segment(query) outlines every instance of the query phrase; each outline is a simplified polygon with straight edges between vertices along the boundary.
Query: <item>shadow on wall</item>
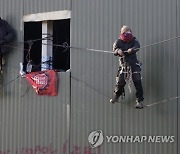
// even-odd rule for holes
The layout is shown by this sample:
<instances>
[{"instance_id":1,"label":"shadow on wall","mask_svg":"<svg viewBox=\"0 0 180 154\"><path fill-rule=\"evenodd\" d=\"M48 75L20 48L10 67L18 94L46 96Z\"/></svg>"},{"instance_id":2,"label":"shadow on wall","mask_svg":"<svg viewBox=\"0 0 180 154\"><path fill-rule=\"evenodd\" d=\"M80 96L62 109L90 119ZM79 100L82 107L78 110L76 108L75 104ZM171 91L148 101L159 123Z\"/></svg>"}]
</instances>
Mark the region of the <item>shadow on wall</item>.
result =
<instances>
[{"instance_id":1,"label":"shadow on wall","mask_svg":"<svg viewBox=\"0 0 180 154\"><path fill-rule=\"evenodd\" d=\"M160 86L158 80L158 71L159 73L158 66L158 57L157 53L159 52L158 48L154 47L147 49L145 55L145 61L143 58L142 70L143 86L146 104L152 103L152 101L156 101L157 100L156 98L157 94L160 89Z\"/></svg>"},{"instance_id":2,"label":"shadow on wall","mask_svg":"<svg viewBox=\"0 0 180 154\"><path fill-rule=\"evenodd\" d=\"M91 85L87 83L86 82L79 79L73 76L71 76L71 79L75 80L78 84L81 83L82 84L81 87L81 89L83 85L91 89L91 90L95 90L94 91L98 93L96 94L100 94L99 95L104 97L108 99L109 101L109 97L107 96L101 91L97 89Z\"/></svg>"},{"instance_id":3,"label":"shadow on wall","mask_svg":"<svg viewBox=\"0 0 180 154\"><path fill-rule=\"evenodd\" d=\"M175 83L176 81L171 82L171 77L175 80L176 80L176 69L174 69L170 67L174 62L173 55L169 54L170 50L169 52L170 47L167 43L163 43L147 49L146 54L145 52L145 57L143 57L143 68L142 70L143 84L145 96L145 104L150 104L168 99L176 96L177 92L176 91L177 88L173 86L176 86L173 82ZM167 101L162 104L169 102ZM162 113L162 109L161 107L161 111Z\"/></svg>"}]
</instances>

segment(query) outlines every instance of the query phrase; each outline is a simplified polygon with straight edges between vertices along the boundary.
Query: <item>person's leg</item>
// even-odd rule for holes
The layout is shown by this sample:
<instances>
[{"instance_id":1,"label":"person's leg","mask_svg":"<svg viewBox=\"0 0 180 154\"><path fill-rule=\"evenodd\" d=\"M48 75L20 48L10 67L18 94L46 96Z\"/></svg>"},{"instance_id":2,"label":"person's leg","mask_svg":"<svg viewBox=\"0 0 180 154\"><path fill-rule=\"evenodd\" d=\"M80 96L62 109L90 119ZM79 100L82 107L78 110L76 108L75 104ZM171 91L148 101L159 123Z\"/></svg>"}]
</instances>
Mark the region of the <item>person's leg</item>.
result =
<instances>
[{"instance_id":1,"label":"person's leg","mask_svg":"<svg viewBox=\"0 0 180 154\"><path fill-rule=\"evenodd\" d=\"M136 99L137 97L136 102L137 103L135 107L140 109L144 107L143 102L144 99L143 94L143 89L141 80L141 76L140 72L141 72L140 64L138 63L135 64L131 66L132 70L132 78L134 85L136 89Z\"/></svg>"},{"instance_id":2,"label":"person's leg","mask_svg":"<svg viewBox=\"0 0 180 154\"><path fill-rule=\"evenodd\" d=\"M143 89L141 79L141 74L139 73L134 73L132 76L134 85L136 89L136 99L137 97L136 103L137 103L135 107L140 109L144 107L143 102L144 99L143 94Z\"/></svg>"},{"instance_id":3,"label":"person's leg","mask_svg":"<svg viewBox=\"0 0 180 154\"><path fill-rule=\"evenodd\" d=\"M134 81L134 83L136 90L136 97L138 101L143 101L144 100L143 93L143 89L141 80L136 80L138 81Z\"/></svg>"},{"instance_id":4,"label":"person's leg","mask_svg":"<svg viewBox=\"0 0 180 154\"><path fill-rule=\"evenodd\" d=\"M126 83L124 79L124 74L120 74L120 71L118 71L118 73L116 77L116 82L115 87L114 94L112 99L110 99L110 102L113 103L117 102L120 96L122 95L123 97L124 93L124 87Z\"/></svg>"},{"instance_id":5,"label":"person's leg","mask_svg":"<svg viewBox=\"0 0 180 154\"><path fill-rule=\"evenodd\" d=\"M121 96L123 94L125 85L126 83L124 79L124 74L120 74L120 76L116 77L116 83L114 93L115 94L119 96Z\"/></svg>"}]
</instances>

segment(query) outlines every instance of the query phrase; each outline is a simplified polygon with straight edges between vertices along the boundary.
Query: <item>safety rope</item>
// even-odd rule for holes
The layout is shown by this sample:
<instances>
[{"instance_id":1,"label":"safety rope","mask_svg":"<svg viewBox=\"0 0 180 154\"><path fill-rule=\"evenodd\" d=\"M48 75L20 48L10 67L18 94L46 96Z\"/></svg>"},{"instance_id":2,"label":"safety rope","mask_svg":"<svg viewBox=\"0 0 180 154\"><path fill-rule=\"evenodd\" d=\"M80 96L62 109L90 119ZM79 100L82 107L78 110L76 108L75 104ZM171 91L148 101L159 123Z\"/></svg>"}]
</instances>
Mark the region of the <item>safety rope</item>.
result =
<instances>
[{"instance_id":1,"label":"safety rope","mask_svg":"<svg viewBox=\"0 0 180 154\"><path fill-rule=\"evenodd\" d=\"M120 65L121 69L120 74L123 74L124 75L124 79L127 83L128 81L128 86L129 92L131 95L132 89L132 75L136 73L141 73L139 72L132 72L132 70L130 66L127 62L126 63L124 58L125 58L124 56L119 59L120 63ZM171 97L173 98L166 99L162 101L156 102L152 104L146 105L143 106L145 107L150 107L163 103L167 102L171 102L173 100L180 98L180 96L175 96L177 97ZM121 98L124 99L124 97Z\"/></svg>"},{"instance_id":2,"label":"safety rope","mask_svg":"<svg viewBox=\"0 0 180 154\"><path fill-rule=\"evenodd\" d=\"M65 52L66 50L67 52L68 48L74 49L85 50L89 51L98 52L106 53L115 54L111 51L105 50L101 50L89 48L85 48L77 47L69 46L66 41L65 43L61 45L57 44L44 44L43 42L43 45L49 45L65 48ZM141 49L146 48L157 45L158 44L164 43L167 42L178 39L180 38L180 36L176 36L176 37L171 38L161 41L157 42L147 45L141 47L136 49L136 50L140 50ZM149 107L162 103L174 100L175 99L176 99L180 98L180 96L178 96L168 99L158 102L156 102L152 104L147 105L144 107ZM17 46L10 45L13 43L10 43L4 46L9 46L9 47L22 50L27 51L29 50L27 49L18 48ZM51 36L47 36L47 37L39 39L33 40L31 41L39 41L44 39L48 39L49 37L53 37ZM17 76L14 80L12 80L5 85L7 85L12 82L16 79L20 77L21 76ZM21 44L28 43L28 41L24 42L12 42L15 43L19 43Z\"/></svg>"},{"instance_id":3,"label":"safety rope","mask_svg":"<svg viewBox=\"0 0 180 154\"><path fill-rule=\"evenodd\" d=\"M162 101L157 102L147 105L143 106L145 107L149 107L163 103L168 102L166 103L173 101L171 100L175 100L179 98L180 98L180 96L175 96L177 97L171 97L173 98L166 99Z\"/></svg>"},{"instance_id":4,"label":"safety rope","mask_svg":"<svg viewBox=\"0 0 180 154\"><path fill-rule=\"evenodd\" d=\"M114 54L111 50L101 50L97 49L87 48L76 47L68 45L67 41L66 43L65 41L64 43L60 45L61 44L55 44L41 43L44 45L51 45L53 46L65 48L67 50L69 48L73 49L86 50L90 51L99 52L105 53ZM32 40L31 40L23 42L15 42L9 43L4 46L6 46L17 49L28 51L28 49L24 49L16 47L18 46L11 45L14 44L24 44L29 42L30 41L34 42L39 41L46 40L52 37L53 36L48 36L43 38ZM171 38L161 41L157 42L147 45L141 47L136 49L137 50L138 50L149 47L159 44L171 41L177 39L179 39L180 37L180 36L176 36L176 37Z\"/></svg>"},{"instance_id":5,"label":"safety rope","mask_svg":"<svg viewBox=\"0 0 180 154\"><path fill-rule=\"evenodd\" d=\"M52 44L43 44L46 45L51 45L59 47L58 46L60 47L69 48L82 50L86 50L90 51L99 52L105 53L114 54L112 51L108 50L102 50L89 48L85 48L77 47L66 45ZM157 45L158 44L164 43L167 42L178 39L180 38L180 36L176 36L176 37L171 38L161 41L157 42L147 45L141 47L136 49L136 50L140 50L141 49L146 48Z\"/></svg>"}]
</instances>

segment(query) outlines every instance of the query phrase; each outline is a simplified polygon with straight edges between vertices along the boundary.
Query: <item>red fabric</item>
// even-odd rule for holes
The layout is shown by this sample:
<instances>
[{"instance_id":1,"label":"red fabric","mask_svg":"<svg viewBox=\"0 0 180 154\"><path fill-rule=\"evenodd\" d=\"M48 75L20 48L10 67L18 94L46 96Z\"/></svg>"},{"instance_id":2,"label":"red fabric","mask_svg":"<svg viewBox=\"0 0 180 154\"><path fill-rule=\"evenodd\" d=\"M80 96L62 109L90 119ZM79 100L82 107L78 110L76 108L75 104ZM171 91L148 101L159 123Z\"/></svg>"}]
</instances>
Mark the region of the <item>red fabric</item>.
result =
<instances>
[{"instance_id":1,"label":"red fabric","mask_svg":"<svg viewBox=\"0 0 180 154\"><path fill-rule=\"evenodd\" d=\"M130 33L124 33L120 35L120 39L126 42L131 42L133 39L133 35Z\"/></svg>"},{"instance_id":2,"label":"red fabric","mask_svg":"<svg viewBox=\"0 0 180 154\"><path fill-rule=\"evenodd\" d=\"M53 70L46 70L48 71L33 72L26 75L26 78L27 80L32 86L38 95L45 95L56 96L57 94L57 86L58 82L57 73Z\"/></svg>"}]
</instances>

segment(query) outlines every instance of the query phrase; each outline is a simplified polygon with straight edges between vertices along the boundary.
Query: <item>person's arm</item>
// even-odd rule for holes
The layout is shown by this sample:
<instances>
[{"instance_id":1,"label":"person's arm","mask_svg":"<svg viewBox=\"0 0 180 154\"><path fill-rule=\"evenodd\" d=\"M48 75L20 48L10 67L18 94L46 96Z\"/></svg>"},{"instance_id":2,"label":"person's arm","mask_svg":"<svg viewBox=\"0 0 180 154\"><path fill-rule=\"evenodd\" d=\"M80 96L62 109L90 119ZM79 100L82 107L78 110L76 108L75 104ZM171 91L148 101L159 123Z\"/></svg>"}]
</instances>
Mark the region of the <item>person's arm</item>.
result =
<instances>
[{"instance_id":1,"label":"person's arm","mask_svg":"<svg viewBox=\"0 0 180 154\"><path fill-rule=\"evenodd\" d=\"M5 42L7 43L11 42L14 38L15 37L15 33L11 26L5 21L4 20L4 24L6 31L6 36L4 38Z\"/></svg>"},{"instance_id":2,"label":"person's arm","mask_svg":"<svg viewBox=\"0 0 180 154\"><path fill-rule=\"evenodd\" d=\"M118 48L117 45L118 40L116 40L113 45L113 51L115 56L121 56L121 58L124 54L121 48Z\"/></svg>"},{"instance_id":3,"label":"person's arm","mask_svg":"<svg viewBox=\"0 0 180 154\"><path fill-rule=\"evenodd\" d=\"M139 52L140 45L139 41L135 38L134 42L134 46L131 48L127 50L129 51L127 51L129 54L133 54L137 52L138 50Z\"/></svg>"}]
</instances>

